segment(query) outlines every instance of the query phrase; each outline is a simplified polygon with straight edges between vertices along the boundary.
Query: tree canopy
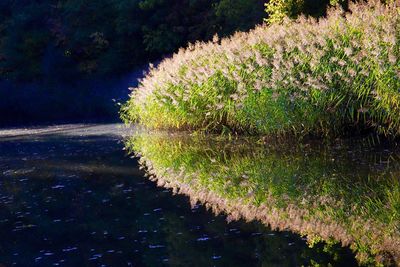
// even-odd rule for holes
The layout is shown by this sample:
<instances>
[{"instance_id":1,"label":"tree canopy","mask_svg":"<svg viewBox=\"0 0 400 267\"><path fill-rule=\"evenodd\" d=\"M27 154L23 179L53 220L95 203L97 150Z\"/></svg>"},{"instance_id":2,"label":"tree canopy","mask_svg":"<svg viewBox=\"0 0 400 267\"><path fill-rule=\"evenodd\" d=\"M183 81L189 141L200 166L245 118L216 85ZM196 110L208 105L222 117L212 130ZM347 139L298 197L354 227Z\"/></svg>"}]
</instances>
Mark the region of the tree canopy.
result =
<instances>
[{"instance_id":1,"label":"tree canopy","mask_svg":"<svg viewBox=\"0 0 400 267\"><path fill-rule=\"evenodd\" d=\"M31 80L47 76L68 79L77 75L120 73L171 53L190 42L211 39L214 34L227 35L237 30L247 30L262 22L264 15L263 8L264 0L116 0L67 0L53 1L49 0L23 1L3 0L0 5L0 79Z\"/></svg>"},{"instance_id":2,"label":"tree canopy","mask_svg":"<svg viewBox=\"0 0 400 267\"><path fill-rule=\"evenodd\" d=\"M274 22L286 15L295 16L301 12L315 16L324 15L327 5L346 0L292 0L288 1L278 0L113 0L41 0L27 1L2 0L0 4L0 79L25 80L32 80L50 77L57 79L70 79L78 76L98 74L102 75L120 73L134 68L172 53L189 42L200 40L210 40L215 34L226 36L238 31L246 31L258 24L263 23L263 19L269 17L268 21ZM264 9L266 3L266 14Z\"/></svg>"}]
</instances>

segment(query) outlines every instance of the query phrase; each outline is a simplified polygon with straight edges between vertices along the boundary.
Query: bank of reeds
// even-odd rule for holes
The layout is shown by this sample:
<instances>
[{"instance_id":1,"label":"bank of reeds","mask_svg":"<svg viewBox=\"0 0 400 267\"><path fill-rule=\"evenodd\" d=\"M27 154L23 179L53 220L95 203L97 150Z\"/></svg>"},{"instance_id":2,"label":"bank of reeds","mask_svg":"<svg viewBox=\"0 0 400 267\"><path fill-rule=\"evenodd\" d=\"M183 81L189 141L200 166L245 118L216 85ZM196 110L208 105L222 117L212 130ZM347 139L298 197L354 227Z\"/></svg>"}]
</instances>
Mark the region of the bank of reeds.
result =
<instances>
[{"instance_id":1,"label":"bank of reeds","mask_svg":"<svg viewBox=\"0 0 400 267\"><path fill-rule=\"evenodd\" d=\"M318 20L302 17L294 21L287 20L282 23L269 26L259 26L248 33L238 33L231 37L220 40L216 37L212 42L191 44L187 49L182 49L171 58L166 59L150 71L131 94L130 99L121 109L121 116L125 122L139 122L151 128L194 129L217 131L225 130L259 134L274 134L287 133L324 135L330 133L340 134L349 129L373 129L380 133L391 135L400 135L400 42L400 14L398 0L386 5L375 0L365 4L350 4L350 12L345 14L339 9L331 10L326 17Z\"/></svg>"}]
</instances>

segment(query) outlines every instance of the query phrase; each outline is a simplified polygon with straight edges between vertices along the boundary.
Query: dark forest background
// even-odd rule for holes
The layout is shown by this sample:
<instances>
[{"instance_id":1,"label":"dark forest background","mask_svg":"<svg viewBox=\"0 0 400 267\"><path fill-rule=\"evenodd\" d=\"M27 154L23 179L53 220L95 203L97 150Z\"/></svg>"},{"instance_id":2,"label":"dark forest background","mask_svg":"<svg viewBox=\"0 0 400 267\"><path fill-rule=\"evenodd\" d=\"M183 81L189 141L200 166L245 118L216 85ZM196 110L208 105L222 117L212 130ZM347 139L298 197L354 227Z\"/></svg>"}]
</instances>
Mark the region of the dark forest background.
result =
<instances>
[{"instance_id":1,"label":"dark forest background","mask_svg":"<svg viewBox=\"0 0 400 267\"><path fill-rule=\"evenodd\" d=\"M191 42L198 40L210 40L215 34L226 36L238 31L246 31L261 23L268 16L264 10L265 0L58 0L1 0L0 8L0 125L11 124L68 121L102 120L118 120L116 102L123 101L128 97L128 86L135 86L137 79L144 73L149 62L156 62ZM303 12L317 16L323 15L329 0L307 0L296 13Z\"/></svg>"}]
</instances>

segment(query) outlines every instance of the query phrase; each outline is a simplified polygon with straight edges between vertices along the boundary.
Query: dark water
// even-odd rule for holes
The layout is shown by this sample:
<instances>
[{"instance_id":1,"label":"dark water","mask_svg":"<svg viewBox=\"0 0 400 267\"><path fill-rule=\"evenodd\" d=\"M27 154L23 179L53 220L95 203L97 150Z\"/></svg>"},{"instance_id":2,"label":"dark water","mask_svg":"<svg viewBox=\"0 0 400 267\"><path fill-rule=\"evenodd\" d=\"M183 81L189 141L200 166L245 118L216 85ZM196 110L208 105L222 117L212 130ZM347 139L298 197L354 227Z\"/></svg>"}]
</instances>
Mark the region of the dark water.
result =
<instances>
[{"instance_id":1,"label":"dark water","mask_svg":"<svg viewBox=\"0 0 400 267\"><path fill-rule=\"evenodd\" d=\"M115 125L93 126L78 125L57 128L22 131L0 131L0 266L293 266L326 265L346 266L357 265L351 250L336 245L328 249L322 244L310 249L305 240L298 235L288 232L271 231L260 223L239 221L227 223L224 215L217 216L200 205L191 208L188 197L173 194L170 190L159 188L144 177L144 172L139 170L137 160L127 156L123 150L122 135L127 134L126 130L117 129Z\"/></svg>"}]
</instances>

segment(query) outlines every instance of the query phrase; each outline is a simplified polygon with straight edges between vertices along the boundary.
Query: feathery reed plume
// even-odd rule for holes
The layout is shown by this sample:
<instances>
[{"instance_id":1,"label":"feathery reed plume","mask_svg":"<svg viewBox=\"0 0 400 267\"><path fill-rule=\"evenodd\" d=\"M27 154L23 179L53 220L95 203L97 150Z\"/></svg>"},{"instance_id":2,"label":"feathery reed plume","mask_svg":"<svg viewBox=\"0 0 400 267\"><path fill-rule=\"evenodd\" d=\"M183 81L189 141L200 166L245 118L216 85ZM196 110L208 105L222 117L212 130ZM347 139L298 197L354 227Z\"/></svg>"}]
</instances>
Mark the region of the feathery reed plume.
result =
<instances>
[{"instance_id":1,"label":"feathery reed plume","mask_svg":"<svg viewBox=\"0 0 400 267\"><path fill-rule=\"evenodd\" d=\"M363 129L371 127L380 133L391 135L400 135L400 76L400 16L398 0L383 5L379 0L367 3L350 4L350 13L345 14L339 9L330 9L326 18L317 21L303 16L295 20L285 19L280 25L260 26L247 33L238 33L231 37L220 39L216 36L209 43L199 42L189 45L187 49L181 49L171 58L166 59L155 68L151 68L136 90L131 93L129 101L122 107L121 116L127 122L138 121L147 126L154 128L199 129L218 131L225 128L252 133L273 134L285 133L316 134L339 133L349 126ZM365 107L369 109L361 114L357 111Z\"/></svg>"}]
</instances>

